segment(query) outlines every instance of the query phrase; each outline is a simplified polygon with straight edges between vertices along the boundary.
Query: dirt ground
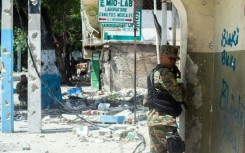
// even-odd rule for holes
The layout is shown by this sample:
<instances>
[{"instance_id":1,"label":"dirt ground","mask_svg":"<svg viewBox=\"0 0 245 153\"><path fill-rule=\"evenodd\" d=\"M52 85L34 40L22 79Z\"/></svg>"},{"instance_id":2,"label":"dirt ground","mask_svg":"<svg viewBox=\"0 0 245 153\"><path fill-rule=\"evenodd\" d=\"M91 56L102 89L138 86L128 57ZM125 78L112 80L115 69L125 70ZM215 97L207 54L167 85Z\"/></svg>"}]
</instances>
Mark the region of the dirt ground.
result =
<instances>
[{"instance_id":1,"label":"dirt ground","mask_svg":"<svg viewBox=\"0 0 245 153\"><path fill-rule=\"evenodd\" d=\"M117 140L108 140L101 137L94 138L88 137L88 142L81 139L74 130L77 125L76 123L57 122L47 123L42 123L42 133L38 134L30 134L26 131L28 131L28 123L27 119L14 120L14 133L4 134L6 133L0 133L0 153L4 152L9 153L70 153L132 153L137 145L142 141L138 140L130 141L125 141L125 139ZM17 94L14 94L14 99L15 105L19 103ZM147 127L141 129L147 138L148 133ZM66 91L68 87L62 87L62 93ZM85 88L85 90L89 90L89 88ZM17 82L14 82L15 87ZM1 122L0 127L1 129Z\"/></svg>"},{"instance_id":2,"label":"dirt ground","mask_svg":"<svg viewBox=\"0 0 245 153\"><path fill-rule=\"evenodd\" d=\"M139 142L131 142L125 143L124 141L120 141L100 142L99 138L93 142L81 142L76 134L72 130L74 125L49 124L43 125L43 133L39 134L29 134L25 131L27 131L27 122L23 121L15 121L15 133L10 134L6 134L0 133L0 152L15 153L74 153L128 153L132 152ZM30 150L23 150L23 146L30 146Z\"/></svg>"}]
</instances>

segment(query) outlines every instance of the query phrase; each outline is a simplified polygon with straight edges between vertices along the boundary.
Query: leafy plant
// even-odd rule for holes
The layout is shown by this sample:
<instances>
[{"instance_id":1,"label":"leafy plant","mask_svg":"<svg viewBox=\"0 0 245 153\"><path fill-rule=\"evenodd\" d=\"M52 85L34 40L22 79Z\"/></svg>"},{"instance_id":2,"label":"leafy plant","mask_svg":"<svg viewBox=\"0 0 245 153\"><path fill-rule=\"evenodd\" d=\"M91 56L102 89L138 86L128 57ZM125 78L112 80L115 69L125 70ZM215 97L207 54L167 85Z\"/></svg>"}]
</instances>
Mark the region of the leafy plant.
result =
<instances>
[{"instance_id":1,"label":"leafy plant","mask_svg":"<svg viewBox=\"0 0 245 153\"><path fill-rule=\"evenodd\" d=\"M117 98L117 94L113 93L110 93L107 98L110 100L116 100Z\"/></svg>"},{"instance_id":2,"label":"leafy plant","mask_svg":"<svg viewBox=\"0 0 245 153\"><path fill-rule=\"evenodd\" d=\"M13 47L14 45L14 49L17 53L17 51L21 51L22 53L26 53L27 51L27 46L28 48L27 44L26 37L27 36L25 32L21 29L17 27L15 27L14 30L14 42Z\"/></svg>"}]
</instances>

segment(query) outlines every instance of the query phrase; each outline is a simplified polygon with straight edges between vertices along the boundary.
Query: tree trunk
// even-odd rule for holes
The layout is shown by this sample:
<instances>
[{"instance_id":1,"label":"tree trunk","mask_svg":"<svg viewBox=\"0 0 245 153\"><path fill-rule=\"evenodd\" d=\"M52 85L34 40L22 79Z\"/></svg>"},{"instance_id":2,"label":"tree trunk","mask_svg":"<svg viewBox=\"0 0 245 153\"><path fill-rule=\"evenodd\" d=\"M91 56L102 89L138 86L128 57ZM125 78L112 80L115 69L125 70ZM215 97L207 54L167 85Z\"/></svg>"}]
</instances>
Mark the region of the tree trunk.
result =
<instances>
[{"instance_id":1,"label":"tree trunk","mask_svg":"<svg viewBox=\"0 0 245 153\"><path fill-rule=\"evenodd\" d=\"M55 37L56 51L56 56L57 58L56 63L60 71L60 73L62 77L62 83L67 85L71 86L73 85L69 79L70 77L71 79L71 75L69 73L70 69L69 68L69 62L67 62L67 56L69 56L69 45L67 44L65 39L63 38L66 36L62 37L57 36Z\"/></svg>"}]
</instances>

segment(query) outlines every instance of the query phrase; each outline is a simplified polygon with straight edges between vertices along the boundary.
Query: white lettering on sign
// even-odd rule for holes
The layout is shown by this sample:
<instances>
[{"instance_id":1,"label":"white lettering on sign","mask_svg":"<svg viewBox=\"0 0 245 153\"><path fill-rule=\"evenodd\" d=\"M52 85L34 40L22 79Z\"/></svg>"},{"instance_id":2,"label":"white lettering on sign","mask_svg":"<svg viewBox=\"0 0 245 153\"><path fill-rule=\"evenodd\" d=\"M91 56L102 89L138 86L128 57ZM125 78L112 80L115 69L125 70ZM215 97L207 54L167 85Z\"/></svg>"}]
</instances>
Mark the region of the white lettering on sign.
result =
<instances>
[{"instance_id":1,"label":"white lettering on sign","mask_svg":"<svg viewBox=\"0 0 245 153\"><path fill-rule=\"evenodd\" d=\"M98 18L98 22L114 22L121 23L119 22L128 23L133 23L133 10L134 12L133 0L99 0L99 5Z\"/></svg>"},{"instance_id":2,"label":"white lettering on sign","mask_svg":"<svg viewBox=\"0 0 245 153\"><path fill-rule=\"evenodd\" d=\"M103 34L103 36L104 40L117 41L119 40L120 42L121 40L128 41L133 41L134 39L134 24L132 23L102 23L103 29L104 36ZM137 10L136 13L136 25L137 29L136 34L137 40L140 41L141 39L141 25L142 21L141 20L141 10Z\"/></svg>"}]
</instances>

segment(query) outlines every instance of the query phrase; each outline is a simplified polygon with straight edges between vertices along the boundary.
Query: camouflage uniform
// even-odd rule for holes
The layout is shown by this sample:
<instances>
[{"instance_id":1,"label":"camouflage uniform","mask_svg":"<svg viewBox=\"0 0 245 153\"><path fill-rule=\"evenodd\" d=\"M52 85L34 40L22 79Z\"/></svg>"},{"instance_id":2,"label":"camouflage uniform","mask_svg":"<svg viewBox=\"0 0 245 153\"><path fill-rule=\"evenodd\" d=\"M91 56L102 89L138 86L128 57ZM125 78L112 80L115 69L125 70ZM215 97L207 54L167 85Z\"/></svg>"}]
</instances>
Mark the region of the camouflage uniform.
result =
<instances>
[{"instance_id":1,"label":"camouflage uniform","mask_svg":"<svg viewBox=\"0 0 245 153\"><path fill-rule=\"evenodd\" d=\"M147 119L149 131L150 139L151 142L150 147L151 153L167 153L166 146L166 137L169 136L176 127L176 118L172 116L162 112L160 112L155 109L151 109L148 114ZM176 101L181 102L183 101L182 96L183 98L183 90L181 86L177 83L176 77L172 70L167 68L159 68L154 74L154 87L158 90L167 90L172 96Z\"/></svg>"},{"instance_id":2,"label":"camouflage uniform","mask_svg":"<svg viewBox=\"0 0 245 153\"><path fill-rule=\"evenodd\" d=\"M18 84L17 82L16 89L16 93L19 94L19 98L18 96L20 103L20 107L24 109L28 108L27 107L27 83L28 85L27 81L23 81L23 79L27 79L25 75L23 75L21 76L21 80Z\"/></svg>"}]
</instances>

